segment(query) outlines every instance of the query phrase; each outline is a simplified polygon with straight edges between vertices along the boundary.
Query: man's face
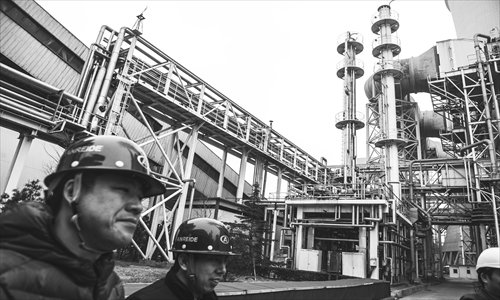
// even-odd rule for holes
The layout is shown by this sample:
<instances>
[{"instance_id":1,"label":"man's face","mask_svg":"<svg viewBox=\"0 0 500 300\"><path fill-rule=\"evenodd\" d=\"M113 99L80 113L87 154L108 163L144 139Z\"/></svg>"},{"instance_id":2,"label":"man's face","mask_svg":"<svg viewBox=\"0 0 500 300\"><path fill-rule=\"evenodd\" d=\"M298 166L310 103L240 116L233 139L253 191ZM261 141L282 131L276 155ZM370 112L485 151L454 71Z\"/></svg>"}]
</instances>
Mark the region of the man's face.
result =
<instances>
[{"instance_id":1,"label":"man's face","mask_svg":"<svg viewBox=\"0 0 500 300\"><path fill-rule=\"evenodd\" d=\"M484 277L483 280L485 283L485 288L488 292L490 294L494 296L500 297L500 269L495 269L490 276L486 281Z\"/></svg>"},{"instance_id":2,"label":"man's face","mask_svg":"<svg viewBox=\"0 0 500 300\"><path fill-rule=\"evenodd\" d=\"M227 256L219 255L195 255L194 260L194 265L191 271L196 274L195 289L201 295L213 291L214 289L222 279L226 272L226 268Z\"/></svg>"},{"instance_id":3,"label":"man's face","mask_svg":"<svg viewBox=\"0 0 500 300\"><path fill-rule=\"evenodd\" d=\"M109 173L96 176L94 181L94 185L90 187L82 189L82 194L78 203L79 223L83 239L87 245L95 249L107 252L127 245L131 242L142 208L141 201L142 193L140 184L129 175L121 175L114 173Z\"/></svg>"}]
</instances>

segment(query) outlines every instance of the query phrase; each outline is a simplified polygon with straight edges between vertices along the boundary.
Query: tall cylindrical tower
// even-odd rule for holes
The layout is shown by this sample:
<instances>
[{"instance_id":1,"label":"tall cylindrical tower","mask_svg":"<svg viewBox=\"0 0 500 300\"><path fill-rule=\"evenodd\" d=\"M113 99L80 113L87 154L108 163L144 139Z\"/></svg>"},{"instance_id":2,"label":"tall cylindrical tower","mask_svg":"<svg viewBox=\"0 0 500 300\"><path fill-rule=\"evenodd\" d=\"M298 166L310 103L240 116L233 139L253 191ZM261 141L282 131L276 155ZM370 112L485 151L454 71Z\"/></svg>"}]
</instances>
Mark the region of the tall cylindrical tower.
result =
<instances>
[{"instance_id":1,"label":"tall cylindrical tower","mask_svg":"<svg viewBox=\"0 0 500 300\"><path fill-rule=\"evenodd\" d=\"M356 110L356 79L360 78L364 74L363 65L361 61L356 60L356 55L363 51L362 37L360 34L347 32L339 37L337 49L338 53L344 56L343 60L337 64L337 76L344 81L343 104L343 111L336 116L336 127L342 130L342 147L343 169L343 179L344 183L355 183L356 179L355 166L356 168L356 131L364 127L364 122L359 119Z\"/></svg>"},{"instance_id":2,"label":"tall cylindrical tower","mask_svg":"<svg viewBox=\"0 0 500 300\"><path fill-rule=\"evenodd\" d=\"M380 138L376 141L375 145L384 149L385 176L386 184L392 187L396 202L400 198L401 194L400 189L399 177L398 146L405 143L404 137L398 128L397 119L395 85L395 79L401 78L403 74L401 70L398 62L394 60L395 56L399 55L401 49L399 40L395 34L399 27L398 16L396 12L392 11L389 5L383 5L378 8L378 13L373 17L372 28L372 32L379 35L373 42L373 48L372 52L373 56L379 59L378 65L373 77L373 80L381 82L381 94L378 100L380 134Z\"/></svg>"}]
</instances>

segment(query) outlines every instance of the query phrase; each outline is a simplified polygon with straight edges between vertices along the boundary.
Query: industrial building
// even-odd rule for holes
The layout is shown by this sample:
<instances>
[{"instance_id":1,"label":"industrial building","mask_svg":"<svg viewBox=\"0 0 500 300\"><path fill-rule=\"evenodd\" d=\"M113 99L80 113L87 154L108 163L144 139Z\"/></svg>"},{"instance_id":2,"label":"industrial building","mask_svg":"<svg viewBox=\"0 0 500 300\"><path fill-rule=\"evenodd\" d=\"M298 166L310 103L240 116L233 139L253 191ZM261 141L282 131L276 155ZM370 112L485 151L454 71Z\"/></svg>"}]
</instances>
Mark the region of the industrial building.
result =
<instances>
[{"instance_id":1,"label":"industrial building","mask_svg":"<svg viewBox=\"0 0 500 300\"><path fill-rule=\"evenodd\" d=\"M335 72L345 91L341 96L344 110L335 117L335 127L342 132L342 164L328 165L326 160L315 158L144 38L141 31L144 18L141 14L132 28L113 28L103 25L93 45L85 45L34 1L6 0L0 3L0 106L1 126L20 133L19 143L3 187L7 193L16 187L33 140L40 139L63 147L73 140L90 135L110 134L128 137L144 147L156 176L166 184L168 193L160 197L145 199L143 215L152 219L152 226L146 226L150 239L147 249L137 249L148 260L162 239L170 245L171 234L184 219L202 215L232 222L244 209L244 202L257 192L267 220L272 229L271 244L264 249L271 260L282 260L288 268L399 282L441 276L444 265L465 266L474 265L478 253L486 248L499 245L500 167L500 27L498 15L500 1L482 1L478 4L466 1L445 1L455 22L457 39L438 41L419 57L399 58L403 46L398 37L400 22L397 12L385 4L380 6L371 20L372 44L368 48L359 34L348 32L339 34L337 50L340 61ZM433 111L423 112L410 94L424 91L431 95ZM365 70L357 55L368 50L378 62L376 70ZM268 173L276 176L278 183L272 198L264 195ZM365 95L356 95L356 80L366 76ZM362 130L366 131L365 149L356 149L357 133ZM232 170L227 164L228 154L240 158L239 170ZM253 182L245 182L248 164L254 168ZM366 151L366 162L358 163L357 158L359 151ZM358 105L357 98L365 97L369 100L365 108ZM155 232L159 222L165 224L163 232ZM167 249L159 249L167 259L172 259ZM466 22L480 15L483 22ZM281 190L282 181L288 182L288 191Z\"/></svg>"}]
</instances>

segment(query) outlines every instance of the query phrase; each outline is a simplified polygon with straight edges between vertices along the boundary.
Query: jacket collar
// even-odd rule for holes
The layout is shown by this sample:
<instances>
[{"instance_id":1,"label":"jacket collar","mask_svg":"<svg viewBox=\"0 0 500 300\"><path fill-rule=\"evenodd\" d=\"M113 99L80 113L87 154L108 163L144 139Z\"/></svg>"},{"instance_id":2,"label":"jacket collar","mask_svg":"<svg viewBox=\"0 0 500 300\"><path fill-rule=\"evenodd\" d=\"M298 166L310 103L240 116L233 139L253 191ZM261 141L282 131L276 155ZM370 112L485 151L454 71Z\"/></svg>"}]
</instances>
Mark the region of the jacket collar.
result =
<instances>
[{"instance_id":1,"label":"jacket collar","mask_svg":"<svg viewBox=\"0 0 500 300\"><path fill-rule=\"evenodd\" d=\"M109 253L103 255L95 262L84 260L76 256L64 247L58 240L53 232L53 223L54 217L52 211L44 204L35 202L31 202L26 204L20 205L10 211L4 213L0 219L0 248L8 249L22 254L33 259L45 262L58 268L64 272L76 282L82 285L87 286L94 285L98 279L107 278L113 271L114 267L113 254Z\"/></svg>"},{"instance_id":2,"label":"jacket collar","mask_svg":"<svg viewBox=\"0 0 500 300\"><path fill-rule=\"evenodd\" d=\"M179 299L188 300L194 300L194 296L186 285L180 281L178 277L176 276L177 270L176 268L172 267L165 277L165 283L169 288ZM218 298L213 290L212 292L203 295L203 296L200 300L217 300Z\"/></svg>"}]
</instances>

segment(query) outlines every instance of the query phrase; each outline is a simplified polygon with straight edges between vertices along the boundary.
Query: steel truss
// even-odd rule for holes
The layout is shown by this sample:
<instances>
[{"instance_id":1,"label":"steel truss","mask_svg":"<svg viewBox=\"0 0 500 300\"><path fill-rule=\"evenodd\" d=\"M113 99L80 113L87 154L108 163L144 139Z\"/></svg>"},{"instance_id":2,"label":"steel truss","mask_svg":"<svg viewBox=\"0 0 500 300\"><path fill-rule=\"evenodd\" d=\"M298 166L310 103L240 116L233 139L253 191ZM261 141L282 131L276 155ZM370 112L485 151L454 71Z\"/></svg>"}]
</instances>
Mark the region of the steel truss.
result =
<instances>
[{"instance_id":1,"label":"steel truss","mask_svg":"<svg viewBox=\"0 0 500 300\"><path fill-rule=\"evenodd\" d=\"M418 115L418 108L417 103L400 99L396 99L396 108L398 129L398 136L406 142L398 146L398 155L401 165L413 160L421 159L420 133ZM376 143L384 137L380 122L379 99L383 94L380 94L373 98L371 102L366 105L367 117L367 164L383 163L384 159L384 153L381 147L377 147Z\"/></svg>"},{"instance_id":2,"label":"steel truss","mask_svg":"<svg viewBox=\"0 0 500 300\"><path fill-rule=\"evenodd\" d=\"M91 49L80 80L77 96L84 100L82 105L73 107L71 118L61 116L64 108L60 108L58 123L63 124L69 119L84 128L84 134L109 134L125 136L139 143L148 154L155 175L167 185L168 194L144 201L144 206L149 207L142 213L141 224L150 237L146 250L134 243L143 257L149 259L157 249L166 259L171 259L168 249L173 233L186 216L184 209L190 195L190 209L193 201L195 179L190 178L197 142L201 141L222 149L227 149L230 154L266 167L268 171L281 176L292 183L316 183L332 176L323 164L274 131L271 127L252 115L141 37L139 31L123 28L118 32L104 25ZM237 199L242 200L244 181L238 184ZM167 209L167 203L175 202L174 206ZM165 252L160 242L167 244ZM59 130L64 130L63 126L59 126ZM182 153L187 153L185 160ZM256 180L262 181L261 175Z\"/></svg>"},{"instance_id":3,"label":"steel truss","mask_svg":"<svg viewBox=\"0 0 500 300\"><path fill-rule=\"evenodd\" d=\"M467 68L444 74L437 78L429 78L428 83L435 112L451 122L453 127L440 133L444 151L451 157L457 158L464 157L468 165L466 169L469 182L467 186L469 194L468 201L477 205L489 203L493 205L494 217L498 218L498 188L496 184L498 180L498 161L500 157L500 151L496 146L500 138L498 108L492 71L490 65L481 61L483 58L479 55L477 63ZM492 241L497 238L490 236L486 236L486 241ZM489 229L490 224L486 224L486 232L491 233Z\"/></svg>"}]
</instances>

